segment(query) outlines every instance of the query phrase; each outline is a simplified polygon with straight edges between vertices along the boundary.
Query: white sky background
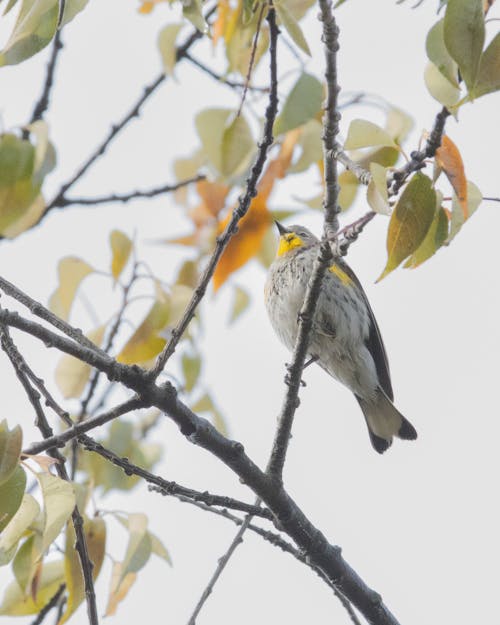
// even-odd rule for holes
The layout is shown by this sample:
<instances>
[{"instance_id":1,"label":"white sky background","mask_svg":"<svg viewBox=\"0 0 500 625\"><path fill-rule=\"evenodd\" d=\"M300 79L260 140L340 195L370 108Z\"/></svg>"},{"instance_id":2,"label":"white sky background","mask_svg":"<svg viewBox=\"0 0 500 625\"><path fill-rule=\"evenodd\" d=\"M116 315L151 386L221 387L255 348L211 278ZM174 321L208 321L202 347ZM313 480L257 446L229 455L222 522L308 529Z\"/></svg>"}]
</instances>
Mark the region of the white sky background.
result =
<instances>
[{"instance_id":1,"label":"white sky background","mask_svg":"<svg viewBox=\"0 0 500 625\"><path fill-rule=\"evenodd\" d=\"M378 591L402 624L492 622L497 610L500 512L498 506L499 440L498 373L500 295L498 286L500 207L485 201L451 246L416 271L398 270L377 286L373 284L385 263L386 217L376 217L350 252L348 260L364 284L376 314L389 355L397 405L420 432L417 443L397 442L381 457L371 449L362 415L352 395L318 368L307 369L285 471L286 485L296 501L369 585ZM113 121L120 119L160 69L156 32L176 14L162 6L146 18L138 15L134 1L108 0L91 5L67 27L48 119L60 163L46 183L50 198L101 140ZM253 306L235 326L227 326L231 288L205 300L204 381L211 388L228 421L231 434L261 466L265 466L283 396L284 362L290 357L271 331L261 300L265 273L255 263L231 279L252 292ZM169 195L142 202L54 211L42 227L0 246L1 274L44 303L56 285L56 263L63 255L78 255L102 269L109 266L108 232L115 226L130 234L136 231L141 255L168 281L186 250L149 246L149 238L186 233L191 227ZM337 13L341 30L340 83L343 89L379 93L414 116L416 125L407 151L416 148L421 130L430 128L440 105L427 94L423 81L425 34L436 20L436 2L428 0L415 11L409 2L349 0ZM98 503L104 508L148 512L151 526L172 553L173 569L153 557L111 623L185 624L203 588L235 531L230 522L149 492L142 484L129 496L112 495ZM173 157L190 153L196 144L192 114L208 106L237 106L237 96L184 63L177 69L178 83L168 80L145 106L140 120L131 123L70 195L90 196L160 185L174 180L169 165ZM308 569L256 537L247 535L197 621L200 625L220 623L348 623L348 618L328 588ZM463 107L459 123L449 119L446 128L463 153L467 176L487 195L500 195L498 156L500 137L498 93ZM154 434L166 443L165 461L157 473L191 487L254 500L228 469L204 451L193 447L168 420ZM0 69L0 112L4 130L25 123L40 92L47 52L17 67ZM5 358L1 358L2 417L26 427L26 442L40 438L29 426L33 417ZM35 370L51 383L56 356L19 338ZM324 66L319 30L313 9L305 32L314 55L307 69L319 74ZM84 290L104 319L109 309L108 282L93 277ZM293 205L292 195L313 196L301 178L284 185L272 207ZM110 521L110 551L117 560L123 556L125 533ZM111 566L108 558L97 583L99 612L103 614ZM341 126L344 137L352 115L380 121L376 110L346 112ZM312 212L301 221L320 233L322 215ZM344 225L367 209L361 198L356 209L343 218ZM292 58L280 45L280 74ZM209 46L196 46L196 54L212 60ZM93 322L83 311L77 321L87 330ZM87 623L84 607L72 620L75 625ZM0 18L0 36L4 41L10 21ZM265 63L256 82L262 84L267 76ZM10 575L10 569L0 572L0 587Z\"/></svg>"}]
</instances>

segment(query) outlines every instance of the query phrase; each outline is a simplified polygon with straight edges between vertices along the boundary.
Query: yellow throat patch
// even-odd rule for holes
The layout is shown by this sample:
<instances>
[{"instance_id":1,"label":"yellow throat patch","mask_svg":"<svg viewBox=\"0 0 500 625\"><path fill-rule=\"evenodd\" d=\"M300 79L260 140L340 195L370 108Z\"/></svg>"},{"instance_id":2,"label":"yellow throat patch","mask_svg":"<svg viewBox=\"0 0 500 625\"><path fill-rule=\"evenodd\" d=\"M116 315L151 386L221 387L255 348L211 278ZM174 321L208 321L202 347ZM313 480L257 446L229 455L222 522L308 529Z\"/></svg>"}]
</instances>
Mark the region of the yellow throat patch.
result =
<instances>
[{"instance_id":1,"label":"yellow throat patch","mask_svg":"<svg viewBox=\"0 0 500 625\"><path fill-rule=\"evenodd\" d=\"M304 244L302 240L299 236L294 233L287 233L280 236L279 245L277 252L277 256L279 257L295 248L303 246Z\"/></svg>"}]
</instances>

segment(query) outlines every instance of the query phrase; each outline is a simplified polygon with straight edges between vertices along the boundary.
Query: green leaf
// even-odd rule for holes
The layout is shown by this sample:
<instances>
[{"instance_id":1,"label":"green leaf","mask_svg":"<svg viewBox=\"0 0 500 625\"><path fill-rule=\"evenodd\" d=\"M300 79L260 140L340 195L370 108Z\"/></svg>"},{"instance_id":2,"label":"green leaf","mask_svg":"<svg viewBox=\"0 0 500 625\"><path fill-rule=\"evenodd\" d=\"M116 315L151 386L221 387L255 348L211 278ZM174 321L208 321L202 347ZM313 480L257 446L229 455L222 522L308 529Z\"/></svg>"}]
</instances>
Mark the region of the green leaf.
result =
<instances>
[{"instance_id":1,"label":"green leaf","mask_svg":"<svg viewBox=\"0 0 500 625\"><path fill-rule=\"evenodd\" d=\"M27 593L29 585L30 585L38 565L38 554L35 548L35 534L31 534L19 548L12 563L12 568L17 582L24 593Z\"/></svg>"},{"instance_id":2,"label":"green leaf","mask_svg":"<svg viewBox=\"0 0 500 625\"><path fill-rule=\"evenodd\" d=\"M17 466L8 479L3 482L0 486L0 533L4 530L19 508L23 498L26 485L26 476L25 472L21 466Z\"/></svg>"},{"instance_id":3,"label":"green leaf","mask_svg":"<svg viewBox=\"0 0 500 625\"><path fill-rule=\"evenodd\" d=\"M359 182L356 176L351 172L347 170L341 172L338 179L338 183L340 187L338 198L338 203L342 211L348 210L354 202L359 188Z\"/></svg>"},{"instance_id":4,"label":"green leaf","mask_svg":"<svg viewBox=\"0 0 500 625\"><path fill-rule=\"evenodd\" d=\"M424 81L427 88L432 97L440 103L448 108L452 107L459 101L461 93L460 89L452 84L439 70L433 63L429 62L426 67L424 73Z\"/></svg>"},{"instance_id":5,"label":"green leaf","mask_svg":"<svg viewBox=\"0 0 500 625\"><path fill-rule=\"evenodd\" d=\"M167 562L172 567L172 561L170 555L168 551L158 537L151 532L148 532L151 541L152 553L153 553Z\"/></svg>"},{"instance_id":6,"label":"green leaf","mask_svg":"<svg viewBox=\"0 0 500 625\"><path fill-rule=\"evenodd\" d=\"M147 515L140 513L134 513L128 515L126 523L129 534L129 538L121 572L121 582L128 573L134 573L140 570L148 561L152 551L151 538L147 530L148 520Z\"/></svg>"},{"instance_id":7,"label":"green leaf","mask_svg":"<svg viewBox=\"0 0 500 625\"><path fill-rule=\"evenodd\" d=\"M323 98L323 89L322 85L316 77L306 73L302 73L290 92L284 104L281 114L278 116L274 125L274 135L282 134L299 126L312 119L320 112Z\"/></svg>"},{"instance_id":8,"label":"green leaf","mask_svg":"<svg viewBox=\"0 0 500 625\"><path fill-rule=\"evenodd\" d=\"M177 61L177 52L176 45L177 37L183 25L181 22L176 24L169 24L160 31L158 37L158 47L160 52L163 65L166 75L172 75Z\"/></svg>"},{"instance_id":9,"label":"green leaf","mask_svg":"<svg viewBox=\"0 0 500 625\"><path fill-rule=\"evenodd\" d=\"M36 614L43 608L54 595L60 586L64 581L64 565L62 560L58 561L54 561L44 564L37 590L36 601L34 601L31 595L25 595L16 580L12 581L6 589L4 595L3 600L0 606L0 615L18 616Z\"/></svg>"},{"instance_id":10,"label":"green leaf","mask_svg":"<svg viewBox=\"0 0 500 625\"><path fill-rule=\"evenodd\" d=\"M473 96L477 97L500 90L500 33L497 34L486 49L481 59L476 85L473 91Z\"/></svg>"},{"instance_id":11,"label":"green leaf","mask_svg":"<svg viewBox=\"0 0 500 625\"><path fill-rule=\"evenodd\" d=\"M462 206L455 193L453 191L452 198L452 212L450 224L450 230L447 241L448 244L459 232L466 220L464 216L464 211ZM467 211L468 219L476 211L482 201L482 194L478 187L473 182L467 181Z\"/></svg>"},{"instance_id":12,"label":"green leaf","mask_svg":"<svg viewBox=\"0 0 500 625\"><path fill-rule=\"evenodd\" d=\"M254 147L254 143L251 131L249 125L241 113L230 124L224 131L221 144L221 166L220 170L223 175L228 177L241 171L247 163L250 157Z\"/></svg>"},{"instance_id":13,"label":"green leaf","mask_svg":"<svg viewBox=\"0 0 500 625\"><path fill-rule=\"evenodd\" d=\"M29 141L23 140L12 134L0 135L0 235L26 213L39 193L40 187L40 181L34 176L35 158L35 149Z\"/></svg>"},{"instance_id":14,"label":"green leaf","mask_svg":"<svg viewBox=\"0 0 500 625\"><path fill-rule=\"evenodd\" d=\"M404 266L406 268L416 268L435 254L440 247L446 242L448 235L449 220L447 215L441 204L443 198L442 193L438 191L436 194L436 211L433 220L425 237L420 245L407 261Z\"/></svg>"},{"instance_id":15,"label":"green leaf","mask_svg":"<svg viewBox=\"0 0 500 625\"><path fill-rule=\"evenodd\" d=\"M133 244L131 240L127 235L120 231L115 229L110 234L110 244L112 252L112 257L111 270L113 278L117 281L127 263L133 248Z\"/></svg>"},{"instance_id":16,"label":"green leaf","mask_svg":"<svg viewBox=\"0 0 500 625\"><path fill-rule=\"evenodd\" d=\"M293 41L299 48L309 56L311 56L310 50L299 23L288 9L285 2L276 2L274 5L279 18Z\"/></svg>"},{"instance_id":17,"label":"green leaf","mask_svg":"<svg viewBox=\"0 0 500 625\"><path fill-rule=\"evenodd\" d=\"M458 68L457 64L450 55L446 47L444 40L444 19L441 19L432 27L427 36L426 43L426 50L428 58L437 68L446 79L455 87L459 88L458 77Z\"/></svg>"},{"instance_id":18,"label":"green leaf","mask_svg":"<svg viewBox=\"0 0 500 625\"><path fill-rule=\"evenodd\" d=\"M323 156L322 135L322 124L315 119L312 119L304 124L297 145L302 149L299 159L288 169L288 173L292 174L302 172L306 170L313 164L321 161Z\"/></svg>"},{"instance_id":19,"label":"green leaf","mask_svg":"<svg viewBox=\"0 0 500 625\"><path fill-rule=\"evenodd\" d=\"M221 149L222 141L227 121L232 112L230 109L213 108L204 110L197 114L195 118L195 124L197 132L201 141L204 152L210 162L218 172L222 170L222 156Z\"/></svg>"},{"instance_id":20,"label":"green leaf","mask_svg":"<svg viewBox=\"0 0 500 625\"><path fill-rule=\"evenodd\" d=\"M350 124L347 137L343 149L350 150L374 146L384 146L397 148L398 146L388 132L375 124L369 121L361 119L355 119Z\"/></svg>"},{"instance_id":21,"label":"green leaf","mask_svg":"<svg viewBox=\"0 0 500 625\"><path fill-rule=\"evenodd\" d=\"M10 430L8 428L6 419L0 422L0 485L9 479L17 467L20 459L20 455L22 447L22 431L19 425Z\"/></svg>"},{"instance_id":22,"label":"green leaf","mask_svg":"<svg viewBox=\"0 0 500 625\"><path fill-rule=\"evenodd\" d=\"M26 530L36 518L40 510L40 508L34 497L26 493L23 497L20 505L16 512L9 522L3 530L0 536L0 566L7 564L13 557L18 542Z\"/></svg>"},{"instance_id":23,"label":"green leaf","mask_svg":"<svg viewBox=\"0 0 500 625\"><path fill-rule=\"evenodd\" d=\"M202 12L202 4L201 0L185 0L182 4L183 16L187 18L200 32L204 34L208 32L208 27Z\"/></svg>"},{"instance_id":24,"label":"green leaf","mask_svg":"<svg viewBox=\"0 0 500 625\"><path fill-rule=\"evenodd\" d=\"M234 290L234 297L229 323L235 322L243 313L248 307L251 301L249 296L247 292L240 287L236 287Z\"/></svg>"},{"instance_id":25,"label":"green leaf","mask_svg":"<svg viewBox=\"0 0 500 625\"><path fill-rule=\"evenodd\" d=\"M418 171L409 182L396 205L390 220L387 239L387 245L388 259L384 270L378 280L379 281L385 277L398 266L420 246L428 231L434 217L436 202L436 194L428 177Z\"/></svg>"},{"instance_id":26,"label":"green leaf","mask_svg":"<svg viewBox=\"0 0 500 625\"><path fill-rule=\"evenodd\" d=\"M183 354L182 359L182 369L185 381L184 386L185 390L189 393L194 387L199 377L201 369L201 360L199 355L190 356L187 354Z\"/></svg>"},{"instance_id":27,"label":"green leaf","mask_svg":"<svg viewBox=\"0 0 500 625\"><path fill-rule=\"evenodd\" d=\"M456 61L469 92L473 93L474 88L478 74L485 36L485 30L482 0L448 0L444 21L444 41L447 49L452 58Z\"/></svg>"},{"instance_id":28,"label":"green leaf","mask_svg":"<svg viewBox=\"0 0 500 625\"><path fill-rule=\"evenodd\" d=\"M58 18L59 4L58 0L22 0L19 14L13 30L4 48L0 53L0 66L17 64L32 56L45 47L52 39L55 33Z\"/></svg>"},{"instance_id":29,"label":"green leaf","mask_svg":"<svg viewBox=\"0 0 500 625\"><path fill-rule=\"evenodd\" d=\"M61 23L61 28L74 19L78 13L84 10L89 0L66 0L65 4L64 11Z\"/></svg>"}]
</instances>

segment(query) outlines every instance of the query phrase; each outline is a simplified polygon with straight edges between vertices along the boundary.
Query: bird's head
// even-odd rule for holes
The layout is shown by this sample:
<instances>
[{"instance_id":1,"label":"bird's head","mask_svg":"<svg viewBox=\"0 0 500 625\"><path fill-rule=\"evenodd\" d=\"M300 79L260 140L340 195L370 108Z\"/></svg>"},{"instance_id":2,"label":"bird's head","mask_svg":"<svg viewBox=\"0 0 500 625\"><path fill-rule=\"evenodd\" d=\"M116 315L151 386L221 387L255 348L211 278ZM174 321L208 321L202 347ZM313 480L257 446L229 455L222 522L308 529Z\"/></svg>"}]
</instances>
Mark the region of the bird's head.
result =
<instances>
[{"instance_id":1,"label":"bird's head","mask_svg":"<svg viewBox=\"0 0 500 625\"><path fill-rule=\"evenodd\" d=\"M318 243L318 239L305 227L298 225L294 225L287 227L276 221L275 223L280 235L279 244L277 252L278 257L288 253L299 248L308 248Z\"/></svg>"}]
</instances>

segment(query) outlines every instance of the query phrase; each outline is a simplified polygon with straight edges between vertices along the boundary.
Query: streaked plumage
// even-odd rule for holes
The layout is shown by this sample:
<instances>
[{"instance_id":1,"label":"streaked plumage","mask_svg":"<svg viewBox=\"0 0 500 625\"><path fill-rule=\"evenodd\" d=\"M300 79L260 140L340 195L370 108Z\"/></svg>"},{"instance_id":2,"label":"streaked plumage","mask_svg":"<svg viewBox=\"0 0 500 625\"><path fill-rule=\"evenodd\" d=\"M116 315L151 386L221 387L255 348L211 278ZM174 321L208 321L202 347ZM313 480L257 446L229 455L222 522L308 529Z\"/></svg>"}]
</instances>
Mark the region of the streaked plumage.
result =
<instances>
[{"instance_id":1,"label":"streaked plumage","mask_svg":"<svg viewBox=\"0 0 500 625\"><path fill-rule=\"evenodd\" d=\"M414 428L399 412L392 403L393 395L387 358L378 326L366 296L358 280L346 263L339 259L326 272L316 309L308 352L311 357L317 357L318 364L333 377L340 381L353 392L360 405L366 420L373 447L381 454L392 444L393 435L405 439L415 439L417 434ZM289 350L293 350L298 330L298 315L304 300L305 292L318 250L319 240L306 228L296 225L286 228L277 223L281 236L277 257L270 267L265 289L266 306L273 327L280 339Z\"/></svg>"}]
</instances>

